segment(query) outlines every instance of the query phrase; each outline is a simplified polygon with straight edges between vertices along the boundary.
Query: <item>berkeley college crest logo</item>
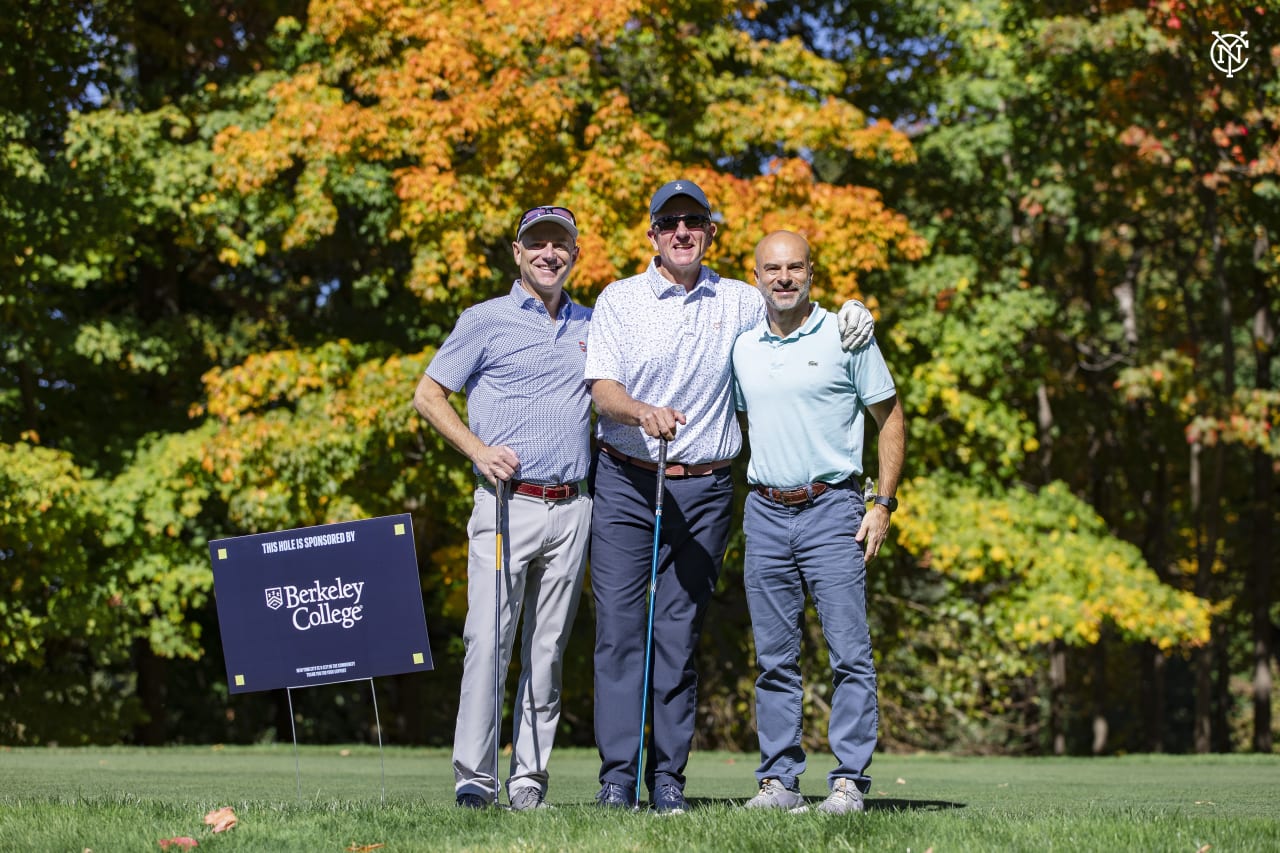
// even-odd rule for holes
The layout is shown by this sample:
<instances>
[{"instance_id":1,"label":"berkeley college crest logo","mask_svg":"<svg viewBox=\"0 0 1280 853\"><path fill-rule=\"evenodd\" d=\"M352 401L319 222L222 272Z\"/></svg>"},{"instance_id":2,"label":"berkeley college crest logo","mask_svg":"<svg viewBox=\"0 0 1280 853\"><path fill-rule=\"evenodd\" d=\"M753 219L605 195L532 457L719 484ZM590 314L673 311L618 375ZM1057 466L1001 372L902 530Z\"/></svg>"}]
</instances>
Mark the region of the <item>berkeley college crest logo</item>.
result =
<instances>
[{"instance_id":1,"label":"berkeley college crest logo","mask_svg":"<svg viewBox=\"0 0 1280 853\"><path fill-rule=\"evenodd\" d=\"M282 588L278 587L265 589L266 604L271 610L276 610L283 606L283 593Z\"/></svg>"}]
</instances>

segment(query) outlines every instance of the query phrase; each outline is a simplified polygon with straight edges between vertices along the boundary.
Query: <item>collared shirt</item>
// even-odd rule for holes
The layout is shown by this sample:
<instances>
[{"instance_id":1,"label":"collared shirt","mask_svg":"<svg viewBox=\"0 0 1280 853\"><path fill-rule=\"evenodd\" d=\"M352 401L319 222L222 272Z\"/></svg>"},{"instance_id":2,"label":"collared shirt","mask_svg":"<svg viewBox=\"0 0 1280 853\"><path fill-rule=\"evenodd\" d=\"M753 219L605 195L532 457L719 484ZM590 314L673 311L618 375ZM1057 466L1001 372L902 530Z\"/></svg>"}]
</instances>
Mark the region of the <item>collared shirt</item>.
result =
<instances>
[{"instance_id":1,"label":"collared shirt","mask_svg":"<svg viewBox=\"0 0 1280 853\"><path fill-rule=\"evenodd\" d=\"M541 300L530 295L517 279L508 295L492 299L466 309L427 367L426 374L450 390L466 389L469 429L485 444L511 446L521 462L515 476L522 480L542 484L570 483L585 479L590 461L590 395L583 377L591 310L572 301L565 292L555 319L548 314Z\"/></svg>"},{"instance_id":2,"label":"collared shirt","mask_svg":"<svg viewBox=\"0 0 1280 853\"><path fill-rule=\"evenodd\" d=\"M842 350L836 315L812 302L810 315L800 328L783 338L771 332L767 320L738 338L733 351L734 387L736 407L747 412L751 444L748 478L749 483L789 489L815 482L837 483L863 473L866 406L895 396L896 387L875 339L851 353Z\"/></svg>"},{"instance_id":3,"label":"collared shirt","mask_svg":"<svg viewBox=\"0 0 1280 853\"><path fill-rule=\"evenodd\" d=\"M741 434L733 410L730 361L733 343L740 333L755 326L765 315L763 298L755 288L741 281L723 278L703 265L696 286L690 291L662 276L653 261L644 273L608 284L597 300L592 323L591 345L586 364L586 380L607 379L618 381L634 399L658 407L668 406L684 413L688 423L679 427L667 450L669 461L695 465L734 457L741 448ZM625 426L601 414L597 422L597 436L629 456L657 461L659 442L637 426Z\"/></svg>"}]
</instances>

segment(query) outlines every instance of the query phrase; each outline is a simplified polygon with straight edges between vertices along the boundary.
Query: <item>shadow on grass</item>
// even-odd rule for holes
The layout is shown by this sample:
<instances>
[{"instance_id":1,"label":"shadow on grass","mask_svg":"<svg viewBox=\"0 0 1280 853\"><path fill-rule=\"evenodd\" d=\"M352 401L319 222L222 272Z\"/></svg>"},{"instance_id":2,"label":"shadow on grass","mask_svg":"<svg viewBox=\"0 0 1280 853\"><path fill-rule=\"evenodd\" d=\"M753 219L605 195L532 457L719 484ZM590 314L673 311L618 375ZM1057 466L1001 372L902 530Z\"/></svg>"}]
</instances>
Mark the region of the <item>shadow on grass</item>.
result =
<instances>
[{"instance_id":1,"label":"shadow on grass","mask_svg":"<svg viewBox=\"0 0 1280 853\"><path fill-rule=\"evenodd\" d=\"M865 800L866 811L904 811L908 812L921 811L940 811L965 808L967 803L939 800L922 800L887 798L869 798ZM732 807L741 807L749 798L730 800L715 798L702 798L692 797L687 800L692 810L702 806L725 805ZM823 797L806 797L805 800L810 809L815 809L823 801Z\"/></svg>"},{"instance_id":2,"label":"shadow on grass","mask_svg":"<svg viewBox=\"0 0 1280 853\"><path fill-rule=\"evenodd\" d=\"M963 803L941 800L913 800L884 798L866 799L866 807L868 811L938 811L965 808L967 804Z\"/></svg>"}]
</instances>

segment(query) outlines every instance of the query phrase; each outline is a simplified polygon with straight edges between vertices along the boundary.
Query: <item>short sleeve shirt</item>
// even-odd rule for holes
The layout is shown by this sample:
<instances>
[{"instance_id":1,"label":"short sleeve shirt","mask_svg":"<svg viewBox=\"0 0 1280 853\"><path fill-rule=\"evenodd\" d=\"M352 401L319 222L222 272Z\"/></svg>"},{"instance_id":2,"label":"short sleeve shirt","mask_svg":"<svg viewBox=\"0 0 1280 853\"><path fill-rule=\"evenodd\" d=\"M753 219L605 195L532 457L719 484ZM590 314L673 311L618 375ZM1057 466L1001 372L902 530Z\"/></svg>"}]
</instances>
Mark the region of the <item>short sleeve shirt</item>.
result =
<instances>
[{"instance_id":1,"label":"short sleeve shirt","mask_svg":"<svg viewBox=\"0 0 1280 853\"><path fill-rule=\"evenodd\" d=\"M836 483L863 473L866 406L895 396L896 386L875 340L851 352L842 351L836 316L814 303L805 324L784 338L773 334L766 321L738 338L733 351L735 405L747 413L751 444L748 479L749 483L787 489L815 482Z\"/></svg>"},{"instance_id":2,"label":"short sleeve shirt","mask_svg":"<svg viewBox=\"0 0 1280 853\"><path fill-rule=\"evenodd\" d=\"M548 314L541 300L531 296L517 280L508 295L483 302L464 310L454 329L429 363L426 374L452 391L466 391L469 429L485 444L510 446L520 459L516 478L539 484L568 483L585 479L590 460L590 395L583 378L591 310L574 302L565 293L555 319Z\"/></svg>"},{"instance_id":3,"label":"short sleeve shirt","mask_svg":"<svg viewBox=\"0 0 1280 853\"><path fill-rule=\"evenodd\" d=\"M732 458L741 450L741 434L733 409L731 382L731 353L736 336L764 320L764 301L757 289L742 281L724 278L703 265L696 286L690 291L662 276L653 261L643 274L610 283L596 301L592 323L591 346L586 362L586 380L609 379L619 382L632 398L656 407L668 406L684 413L688 423L679 427L667 450L669 461L696 464ZM640 427L622 425L601 414L597 422L598 437L627 455L655 461L658 456L658 440L648 437Z\"/></svg>"}]
</instances>

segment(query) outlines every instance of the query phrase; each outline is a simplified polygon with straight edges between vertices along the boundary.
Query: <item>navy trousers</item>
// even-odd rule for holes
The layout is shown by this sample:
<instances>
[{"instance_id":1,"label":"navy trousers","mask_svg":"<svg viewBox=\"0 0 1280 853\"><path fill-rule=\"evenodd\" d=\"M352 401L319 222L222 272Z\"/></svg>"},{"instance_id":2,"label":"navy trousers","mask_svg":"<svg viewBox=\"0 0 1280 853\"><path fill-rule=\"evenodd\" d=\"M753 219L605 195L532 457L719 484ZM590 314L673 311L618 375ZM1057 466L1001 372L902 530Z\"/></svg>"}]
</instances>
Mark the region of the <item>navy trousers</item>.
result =
<instances>
[{"instance_id":1,"label":"navy trousers","mask_svg":"<svg viewBox=\"0 0 1280 853\"><path fill-rule=\"evenodd\" d=\"M600 780L635 790L640 731L657 475L600 453L597 460L592 527L590 573L596 620L595 679L595 735L601 758ZM646 738L645 781L650 792L663 783L682 788L695 725L697 682L695 655L705 614L718 578L728 540L733 491L729 466L705 476L666 479L655 595L651 686L652 734Z\"/></svg>"}]
</instances>

